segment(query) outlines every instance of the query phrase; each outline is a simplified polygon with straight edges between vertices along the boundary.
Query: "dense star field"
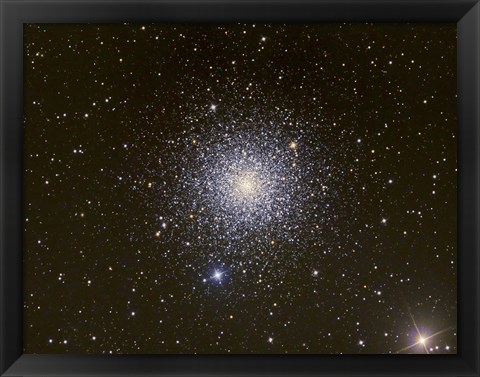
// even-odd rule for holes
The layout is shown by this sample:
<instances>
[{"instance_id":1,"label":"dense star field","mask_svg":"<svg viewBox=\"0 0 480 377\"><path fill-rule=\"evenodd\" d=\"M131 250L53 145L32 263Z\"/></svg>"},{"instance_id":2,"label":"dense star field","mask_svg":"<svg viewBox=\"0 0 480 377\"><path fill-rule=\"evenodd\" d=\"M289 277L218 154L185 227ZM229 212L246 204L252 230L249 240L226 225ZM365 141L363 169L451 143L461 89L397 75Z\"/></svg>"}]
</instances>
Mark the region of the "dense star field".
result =
<instances>
[{"instance_id":1,"label":"dense star field","mask_svg":"<svg viewBox=\"0 0 480 377\"><path fill-rule=\"evenodd\" d=\"M359 354L364 353L457 353L456 160L456 28L454 24L324 24L312 25L248 24L63 25L33 24L25 26L25 120L24 347L26 353L213 353Z\"/></svg>"}]
</instances>

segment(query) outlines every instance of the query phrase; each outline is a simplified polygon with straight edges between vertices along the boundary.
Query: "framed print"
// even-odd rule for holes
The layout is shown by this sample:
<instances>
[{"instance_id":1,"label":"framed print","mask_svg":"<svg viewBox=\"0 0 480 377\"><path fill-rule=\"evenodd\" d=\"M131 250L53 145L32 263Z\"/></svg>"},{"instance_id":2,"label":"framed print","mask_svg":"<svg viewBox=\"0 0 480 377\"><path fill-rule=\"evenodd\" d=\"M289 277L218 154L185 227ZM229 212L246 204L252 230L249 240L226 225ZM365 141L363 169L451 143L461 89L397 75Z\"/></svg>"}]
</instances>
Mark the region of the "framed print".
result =
<instances>
[{"instance_id":1,"label":"framed print","mask_svg":"<svg viewBox=\"0 0 480 377\"><path fill-rule=\"evenodd\" d=\"M2 1L2 101L1 376L60 375L433 375L478 376L479 172L479 37L480 5L475 1L402 1L214 2Z\"/></svg>"}]
</instances>

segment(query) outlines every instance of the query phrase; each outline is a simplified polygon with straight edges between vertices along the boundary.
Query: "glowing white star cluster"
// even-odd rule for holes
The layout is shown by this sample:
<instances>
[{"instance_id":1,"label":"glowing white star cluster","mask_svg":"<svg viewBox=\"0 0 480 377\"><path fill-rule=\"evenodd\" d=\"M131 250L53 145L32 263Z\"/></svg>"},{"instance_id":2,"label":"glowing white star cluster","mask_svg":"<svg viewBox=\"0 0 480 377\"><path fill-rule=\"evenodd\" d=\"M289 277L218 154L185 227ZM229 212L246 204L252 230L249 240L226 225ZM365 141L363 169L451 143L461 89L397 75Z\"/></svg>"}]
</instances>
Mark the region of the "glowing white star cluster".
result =
<instances>
[{"instance_id":1,"label":"glowing white star cluster","mask_svg":"<svg viewBox=\"0 0 480 377\"><path fill-rule=\"evenodd\" d=\"M322 242L321 232L335 230L338 214L338 190L346 183L331 174L347 168L343 149L337 150L335 160L331 161L329 152L322 141L322 135L330 130L331 122L325 119L315 127L300 118L292 125L291 117L285 111L281 117L271 112L257 110L248 116L238 116L234 109L227 111L224 107L222 111L213 115L221 120L207 129L202 127L187 140L186 153L182 154L182 168L178 180L181 185L178 191L177 210L182 210L191 221L191 234L202 234L187 251L197 252L211 260L207 270L227 261L229 270L243 271L245 265L253 265L258 272L275 268L275 274L280 278L287 275L309 243L320 246ZM287 264L281 265L276 262L280 254L289 255ZM314 227L308 231L312 219L316 219ZM208 237L208 244L202 243L203 236ZM348 210L352 215L356 209L352 207Z\"/></svg>"},{"instance_id":2,"label":"glowing white star cluster","mask_svg":"<svg viewBox=\"0 0 480 377\"><path fill-rule=\"evenodd\" d=\"M176 239L176 228L168 225L168 212L186 219L182 253L197 258L205 268L199 280L209 282L214 269L230 271L228 281L246 280L251 274L274 273L279 283L293 268L312 269L302 260L307 250L317 250L320 259L333 251L328 240L342 236L334 231L340 227L348 229L351 217L357 210L353 202L343 203L339 193L356 178L356 172L352 169L347 148L337 148L333 154L324 141L329 138L334 121L318 116L316 123L293 114L287 108L277 113L257 105L247 114L240 113L236 106L223 106L183 120L190 128L188 136L182 139L183 146L169 152L169 146L164 144L156 150L149 150L147 160L154 156L152 168L141 181L157 181L156 186L148 182L145 205L157 213L160 220L154 235L162 243ZM346 169L351 172L346 180L341 176ZM152 203L151 196L157 192L158 201ZM167 179L175 184L163 185ZM167 154L175 159L164 159ZM171 209L165 211L167 204Z\"/></svg>"},{"instance_id":3,"label":"glowing white star cluster","mask_svg":"<svg viewBox=\"0 0 480 377\"><path fill-rule=\"evenodd\" d=\"M283 226L286 230L293 226L295 217L299 218L301 207L305 211L304 202L321 186L318 181L314 182L306 180L309 170L315 168L312 163L305 164L300 155L309 151L299 151L295 142L295 148L291 148L292 136L278 131L263 120L238 126L220 126L215 136L208 132L202 141L200 134L194 146L195 150L187 164L199 168L194 170L194 175L184 177L185 189L190 191L196 199L193 205L195 211L202 212L204 217L216 225L228 227L230 233L248 228L254 228L258 231L267 226Z\"/></svg>"}]
</instances>

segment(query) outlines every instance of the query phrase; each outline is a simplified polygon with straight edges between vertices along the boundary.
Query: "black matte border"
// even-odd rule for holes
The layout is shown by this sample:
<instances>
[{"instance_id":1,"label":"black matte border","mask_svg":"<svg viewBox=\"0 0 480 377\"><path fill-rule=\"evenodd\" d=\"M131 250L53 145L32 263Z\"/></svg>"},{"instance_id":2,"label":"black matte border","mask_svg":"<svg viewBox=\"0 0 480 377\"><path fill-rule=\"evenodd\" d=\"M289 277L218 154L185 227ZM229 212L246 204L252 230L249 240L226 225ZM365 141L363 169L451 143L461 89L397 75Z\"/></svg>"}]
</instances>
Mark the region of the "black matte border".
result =
<instances>
[{"instance_id":1,"label":"black matte border","mask_svg":"<svg viewBox=\"0 0 480 377\"><path fill-rule=\"evenodd\" d=\"M311 376L315 375L330 376L479 376L479 293L480 249L479 245L480 133L480 0L194 0L0 0L0 24L1 30L0 53L0 249L0 373L4 376L99 376L103 375L214 376ZM164 355L121 356L22 355L23 308L22 291L22 241L23 67L23 23L116 22L167 22L447 22L457 22L458 32L458 245L458 299L458 319L459 355L317 355L221 356Z\"/></svg>"}]
</instances>

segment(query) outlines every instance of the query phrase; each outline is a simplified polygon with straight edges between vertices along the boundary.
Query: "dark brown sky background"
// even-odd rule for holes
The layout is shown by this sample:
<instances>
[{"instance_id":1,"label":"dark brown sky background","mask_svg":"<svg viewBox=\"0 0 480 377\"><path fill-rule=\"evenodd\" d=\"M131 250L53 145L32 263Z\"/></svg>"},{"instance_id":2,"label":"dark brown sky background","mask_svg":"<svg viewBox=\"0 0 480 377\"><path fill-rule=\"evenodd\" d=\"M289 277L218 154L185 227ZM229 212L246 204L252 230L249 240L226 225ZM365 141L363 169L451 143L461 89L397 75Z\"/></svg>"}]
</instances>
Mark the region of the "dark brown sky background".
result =
<instances>
[{"instance_id":1,"label":"dark brown sky background","mask_svg":"<svg viewBox=\"0 0 480 377\"><path fill-rule=\"evenodd\" d=\"M24 344L26 353L158 353L456 353L456 28L454 24L335 24L303 25L262 24L48 25L25 25L25 217Z\"/></svg>"}]
</instances>

